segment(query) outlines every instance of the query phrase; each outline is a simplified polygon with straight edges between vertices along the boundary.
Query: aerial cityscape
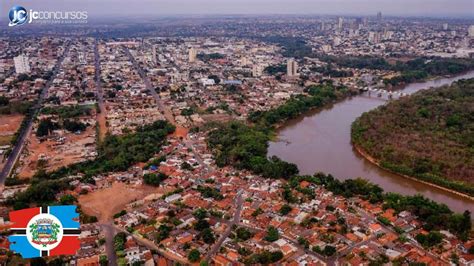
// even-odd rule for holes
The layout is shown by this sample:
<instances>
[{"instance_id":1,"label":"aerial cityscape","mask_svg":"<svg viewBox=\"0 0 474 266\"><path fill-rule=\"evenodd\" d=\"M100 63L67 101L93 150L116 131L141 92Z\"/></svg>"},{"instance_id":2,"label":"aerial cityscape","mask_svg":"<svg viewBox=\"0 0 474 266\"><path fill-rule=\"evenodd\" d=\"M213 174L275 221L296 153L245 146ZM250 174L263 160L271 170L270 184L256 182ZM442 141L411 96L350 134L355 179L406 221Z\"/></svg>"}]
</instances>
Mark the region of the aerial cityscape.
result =
<instances>
[{"instance_id":1,"label":"aerial cityscape","mask_svg":"<svg viewBox=\"0 0 474 266\"><path fill-rule=\"evenodd\" d=\"M304 12L315 4L299 0L292 2L256 0L253 12L239 5L239 0L223 1L164 1L162 11L147 10L126 12L131 2L108 0L102 4L114 5L105 16L81 3L55 7L50 0L40 3L7 3L0 22L0 265L148 265L474 265L474 234L472 226L474 199L474 1L433 1L432 8L427 1L414 0L411 11L407 1L359 1L366 11L352 10L354 3L320 1L321 12ZM77 205L79 232L65 225L60 237L78 233L77 251L65 254L54 248L26 258L9 236L30 227L13 221L15 211L36 208L43 214L63 205ZM43 228L42 234L54 236L54 228ZM174 11L180 3L184 12ZM61 240L72 248L75 244Z\"/></svg>"}]
</instances>

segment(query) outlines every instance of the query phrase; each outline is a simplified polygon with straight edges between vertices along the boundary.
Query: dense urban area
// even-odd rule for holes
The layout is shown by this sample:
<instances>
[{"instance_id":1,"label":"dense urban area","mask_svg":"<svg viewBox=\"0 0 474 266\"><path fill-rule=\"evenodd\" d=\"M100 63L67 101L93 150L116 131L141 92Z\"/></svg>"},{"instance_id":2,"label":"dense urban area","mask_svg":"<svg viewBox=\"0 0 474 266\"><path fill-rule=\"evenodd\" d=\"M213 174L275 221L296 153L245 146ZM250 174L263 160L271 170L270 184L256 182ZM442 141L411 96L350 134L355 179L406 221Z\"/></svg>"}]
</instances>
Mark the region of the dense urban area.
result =
<instances>
[{"instance_id":1,"label":"dense urban area","mask_svg":"<svg viewBox=\"0 0 474 266\"><path fill-rule=\"evenodd\" d=\"M219 17L179 19L153 24L101 24L58 27L53 31L36 26L0 31L0 219L0 264L9 265L180 265L474 265L474 241L471 225L471 206L460 212L421 194L400 194L358 176L338 177L318 171L309 175L300 174L298 165L268 154L269 143L277 138L279 128L310 111L323 109L343 100L360 96L387 103L357 119L352 128L352 141L366 159L384 168L426 185L474 199L474 182L474 79L458 81L449 86L409 95L401 90L406 84L470 73L474 70L474 24L473 20L385 17L379 13L369 17L305 16ZM59 204L77 204L81 222L80 249L76 255L25 260L10 251L8 241L9 211L31 207Z\"/></svg>"}]
</instances>

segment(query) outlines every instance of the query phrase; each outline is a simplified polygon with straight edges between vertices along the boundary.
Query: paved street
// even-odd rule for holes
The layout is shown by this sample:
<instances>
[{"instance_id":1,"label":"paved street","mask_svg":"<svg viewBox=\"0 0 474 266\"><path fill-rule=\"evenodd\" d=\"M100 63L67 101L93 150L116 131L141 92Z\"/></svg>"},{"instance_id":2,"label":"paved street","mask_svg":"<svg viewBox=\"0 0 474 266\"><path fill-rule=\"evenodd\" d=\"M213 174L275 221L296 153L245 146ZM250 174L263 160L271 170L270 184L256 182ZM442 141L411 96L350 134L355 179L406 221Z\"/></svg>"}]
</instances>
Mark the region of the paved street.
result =
<instances>
[{"instance_id":1,"label":"paved street","mask_svg":"<svg viewBox=\"0 0 474 266\"><path fill-rule=\"evenodd\" d=\"M219 250L224 242L230 234L232 231L232 227L240 222L241 213L243 206L243 204L242 191L239 191L235 200L235 204L236 208L233 218L227 225L227 227L225 231L211 249L206 255L204 259L205 261L209 261Z\"/></svg>"},{"instance_id":2,"label":"paved street","mask_svg":"<svg viewBox=\"0 0 474 266\"><path fill-rule=\"evenodd\" d=\"M0 183L3 184L5 180L11 173L25 145L27 139L32 129L34 119L38 113L46 96L47 96L48 90L57 74L65 57L69 50L69 45L67 45L63 53L56 63L52 71L52 75L41 90L40 96L37 102L33 107L33 114L28 120L26 125L20 133L16 144L13 148L0 174Z\"/></svg>"}]
</instances>

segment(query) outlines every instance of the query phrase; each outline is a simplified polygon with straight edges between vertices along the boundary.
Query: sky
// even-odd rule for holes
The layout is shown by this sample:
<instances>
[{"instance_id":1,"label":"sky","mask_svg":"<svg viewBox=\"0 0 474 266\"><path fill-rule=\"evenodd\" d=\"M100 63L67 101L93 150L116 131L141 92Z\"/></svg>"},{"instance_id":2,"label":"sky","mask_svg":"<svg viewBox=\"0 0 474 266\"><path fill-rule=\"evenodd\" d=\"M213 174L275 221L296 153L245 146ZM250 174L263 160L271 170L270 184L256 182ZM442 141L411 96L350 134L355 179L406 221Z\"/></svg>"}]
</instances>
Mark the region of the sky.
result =
<instances>
[{"instance_id":1,"label":"sky","mask_svg":"<svg viewBox=\"0 0 474 266\"><path fill-rule=\"evenodd\" d=\"M28 9L56 11L70 11L74 10L87 11L92 18L99 18L105 16L141 16L148 17L165 15L206 14L305 14L332 15L375 15L379 10L385 15L404 16L468 17L474 18L474 0L1 0L1 12L6 16L11 6L20 5Z\"/></svg>"}]
</instances>

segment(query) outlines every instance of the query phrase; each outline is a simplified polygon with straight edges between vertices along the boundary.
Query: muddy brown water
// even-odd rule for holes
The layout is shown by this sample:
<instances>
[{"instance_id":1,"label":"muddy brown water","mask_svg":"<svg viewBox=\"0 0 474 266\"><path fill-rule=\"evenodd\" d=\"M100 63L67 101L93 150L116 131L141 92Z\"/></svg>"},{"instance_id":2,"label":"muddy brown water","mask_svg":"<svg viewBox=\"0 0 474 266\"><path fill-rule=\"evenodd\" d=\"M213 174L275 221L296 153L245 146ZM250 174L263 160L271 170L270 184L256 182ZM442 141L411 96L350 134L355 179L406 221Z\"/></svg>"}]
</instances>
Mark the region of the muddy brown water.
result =
<instances>
[{"instance_id":1,"label":"muddy brown water","mask_svg":"<svg viewBox=\"0 0 474 266\"><path fill-rule=\"evenodd\" d=\"M444 203L454 211L461 212L467 209L474 213L474 201L447 191L408 179L380 168L359 155L351 143L350 134L352 122L363 113L371 110L387 102L377 97L367 97L367 95L360 95L337 103L324 109L310 112L296 119L289 121L277 131L277 140L269 143L268 156L275 155L286 161L297 164L301 174L312 174L319 171L331 174L341 180L358 177L362 177L380 186L386 191L399 193L407 195L421 194L437 202ZM404 87L401 91L410 94L421 90L450 84L456 80L474 77L473 71L455 77L445 78L410 84Z\"/></svg>"}]
</instances>

